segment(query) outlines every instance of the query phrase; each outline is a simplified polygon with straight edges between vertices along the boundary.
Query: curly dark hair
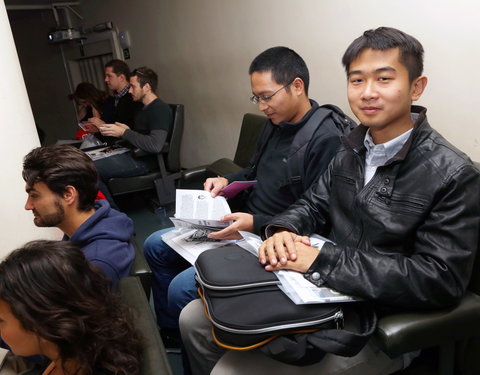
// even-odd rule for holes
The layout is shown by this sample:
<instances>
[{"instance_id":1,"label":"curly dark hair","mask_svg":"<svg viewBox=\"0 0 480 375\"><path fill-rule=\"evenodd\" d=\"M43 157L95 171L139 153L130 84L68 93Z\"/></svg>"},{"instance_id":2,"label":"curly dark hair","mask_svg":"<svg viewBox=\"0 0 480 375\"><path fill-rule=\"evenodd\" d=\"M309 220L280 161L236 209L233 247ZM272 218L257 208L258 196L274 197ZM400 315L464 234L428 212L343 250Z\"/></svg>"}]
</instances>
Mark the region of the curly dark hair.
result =
<instances>
[{"instance_id":1,"label":"curly dark hair","mask_svg":"<svg viewBox=\"0 0 480 375\"><path fill-rule=\"evenodd\" d=\"M29 187L33 187L34 183L41 182L46 184L51 191L60 196L64 194L68 185L74 186L78 192L78 209L82 211L87 211L93 208L99 185L99 177L94 163L84 152L68 145L49 145L35 148L24 157L22 176Z\"/></svg>"},{"instance_id":2,"label":"curly dark hair","mask_svg":"<svg viewBox=\"0 0 480 375\"><path fill-rule=\"evenodd\" d=\"M80 372L91 375L99 372L118 375L131 375L140 374L141 343L140 335L133 326L133 316L128 307L120 301L119 295L111 291L109 281L87 261L79 247L70 241L43 241L31 241L10 254L0 265L0 299L9 304L13 314L21 323L24 328L53 343L58 347L61 360L64 364L67 360L76 360L80 365Z\"/></svg>"}]
</instances>

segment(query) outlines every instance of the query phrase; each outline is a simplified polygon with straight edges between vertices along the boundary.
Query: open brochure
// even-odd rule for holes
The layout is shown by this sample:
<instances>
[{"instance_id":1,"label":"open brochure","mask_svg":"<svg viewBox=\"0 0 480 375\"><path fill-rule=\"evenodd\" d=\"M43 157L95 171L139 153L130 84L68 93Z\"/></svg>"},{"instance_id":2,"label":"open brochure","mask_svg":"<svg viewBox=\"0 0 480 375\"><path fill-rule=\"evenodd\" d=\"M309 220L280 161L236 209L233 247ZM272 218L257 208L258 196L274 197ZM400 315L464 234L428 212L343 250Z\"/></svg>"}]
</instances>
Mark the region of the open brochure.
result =
<instances>
[{"instance_id":1,"label":"open brochure","mask_svg":"<svg viewBox=\"0 0 480 375\"><path fill-rule=\"evenodd\" d=\"M223 241L208 238L209 233L221 230L233 222L224 222L219 220L225 215L231 213L230 208L226 200L223 196L218 196L213 198L209 192L201 190L176 189L176 211L174 217L170 218L176 229L162 235L162 239L166 243L180 255L193 265L196 259L200 253L206 250L225 245L236 241Z\"/></svg>"},{"instance_id":2,"label":"open brochure","mask_svg":"<svg viewBox=\"0 0 480 375\"><path fill-rule=\"evenodd\" d=\"M176 196L175 215L170 219L176 228L203 229L213 231L220 230L231 224L231 222L223 222L219 220L225 215L231 213L230 208L225 198L221 196L217 196L213 198L209 192L202 190L176 189Z\"/></svg>"},{"instance_id":3,"label":"open brochure","mask_svg":"<svg viewBox=\"0 0 480 375\"><path fill-rule=\"evenodd\" d=\"M274 271L281 283L278 287L296 304L310 304L321 303L348 302L360 300L359 298L339 293L328 287L318 287L303 277L301 273L289 270L282 270L278 271ZM237 244L258 257L258 249L262 243L261 237L248 232L240 232L245 240ZM332 242L327 239L317 235L313 235L310 240L313 247L321 248L325 242Z\"/></svg>"}]
</instances>

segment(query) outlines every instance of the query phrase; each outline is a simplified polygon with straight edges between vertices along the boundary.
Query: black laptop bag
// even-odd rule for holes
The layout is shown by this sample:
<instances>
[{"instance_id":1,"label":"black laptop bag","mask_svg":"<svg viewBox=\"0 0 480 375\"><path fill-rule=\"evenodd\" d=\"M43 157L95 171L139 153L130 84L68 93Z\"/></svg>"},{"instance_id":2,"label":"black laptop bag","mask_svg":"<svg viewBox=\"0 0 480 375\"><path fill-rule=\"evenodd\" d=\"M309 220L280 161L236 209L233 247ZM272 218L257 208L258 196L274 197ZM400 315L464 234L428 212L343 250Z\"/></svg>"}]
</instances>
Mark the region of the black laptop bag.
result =
<instances>
[{"instance_id":1,"label":"black laptop bag","mask_svg":"<svg viewBox=\"0 0 480 375\"><path fill-rule=\"evenodd\" d=\"M218 345L233 350L249 350L258 348L267 355L284 362L297 365L306 365L319 361L326 352L344 356L352 356L358 353L366 343L376 327L376 316L372 307L365 302L334 303L297 305L278 288L279 281L273 272L266 271L255 256L237 245L229 245L224 247L208 250L200 254L195 264L197 280L207 315L212 323L212 335Z\"/></svg>"}]
</instances>

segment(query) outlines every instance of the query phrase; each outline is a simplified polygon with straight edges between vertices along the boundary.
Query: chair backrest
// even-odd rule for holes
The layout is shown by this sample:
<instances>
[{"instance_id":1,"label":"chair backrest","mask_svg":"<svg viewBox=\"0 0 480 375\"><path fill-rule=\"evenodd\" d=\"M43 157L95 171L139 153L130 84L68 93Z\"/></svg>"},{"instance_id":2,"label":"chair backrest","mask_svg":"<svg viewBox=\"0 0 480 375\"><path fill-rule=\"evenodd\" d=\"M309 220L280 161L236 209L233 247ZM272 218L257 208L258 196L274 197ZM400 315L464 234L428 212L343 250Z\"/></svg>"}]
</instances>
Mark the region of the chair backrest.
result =
<instances>
[{"instance_id":1,"label":"chair backrest","mask_svg":"<svg viewBox=\"0 0 480 375\"><path fill-rule=\"evenodd\" d=\"M265 122L266 122L268 117L250 113L246 113L243 118L240 134L234 159L234 163L244 168L248 166L251 158L255 152L257 144L257 140Z\"/></svg>"},{"instance_id":2,"label":"chair backrest","mask_svg":"<svg viewBox=\"0 0 480 375\"><path fill-rule=\"evenodd\" d=\"M480 236L479 234L479 239L477 245L477 252L473 266L471 279L469 285L467 289L475 293L476 294L480 295ZM480 163L476 162L475 161L475 165L480 172Z\"/></svg>"},{"instance_id":3,"label":"chair backrest","mask_svg":"<svg viewBox=\"0 0 480 375\"><path fill-rule=\"evenodd\" d=\"M155 319L152 313L151 307L147 299L142 286L138 278L132 276L120 279L119 290L124 302L131 307L135 314L135 318L134 323L136 328L140 333L143 339L142 346L143 356L141 364L141 375L160 375L158 374L172 375L172 371L168 359L164 346L159 333Z\"/></svg>"},{"instance_id":4,"label":"chair backrest","mask_svg":"<svg viewBox=\"0 0 480 375\"><path fill-rule=\"evenodd\" d=\"M182 138L183 134L184 124L184 104L169 104L172 110L173 120L173 124L170 132L167 138L167 141L169 145L168 150L164 158L166 169L171 173L181 171L180 156L180 151Z\"/></svg>"}]
</instances>

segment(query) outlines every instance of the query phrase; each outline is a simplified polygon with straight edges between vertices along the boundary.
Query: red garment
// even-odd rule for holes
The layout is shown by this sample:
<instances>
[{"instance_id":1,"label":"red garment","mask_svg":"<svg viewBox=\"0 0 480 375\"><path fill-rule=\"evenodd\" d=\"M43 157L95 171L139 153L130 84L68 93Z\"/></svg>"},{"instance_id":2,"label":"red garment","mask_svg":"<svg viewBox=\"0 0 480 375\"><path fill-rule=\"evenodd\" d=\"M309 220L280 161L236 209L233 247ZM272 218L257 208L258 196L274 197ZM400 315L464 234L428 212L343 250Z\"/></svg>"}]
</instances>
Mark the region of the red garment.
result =
<instances>
[{"instance_id":1,"label":"red garment","mask_svg":"<svg viewBox=\"0 0 480 375\"><path fill-rule=\"evenodd\" d=\"M102 200L106 200L106 198L104 194L99 190L97 193L97 195L95 199L95 201Z\"/></svg>"},{"instance_id":2,"label":"red garment","mask_svg":"<svg viewBox=\"0 0 480 375\"><path fill-rule=\"evenodd\" d=\"M83 139L86 134L90 134L91 133L80 128L76 131L75 136L75 138L80 140Z\"/></svg>"}]
</instances>

